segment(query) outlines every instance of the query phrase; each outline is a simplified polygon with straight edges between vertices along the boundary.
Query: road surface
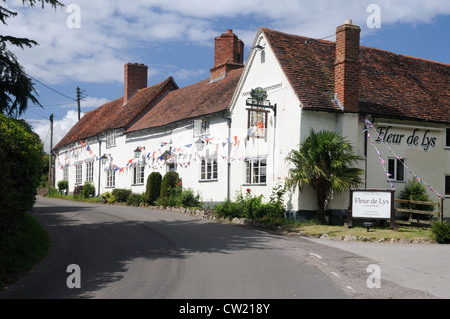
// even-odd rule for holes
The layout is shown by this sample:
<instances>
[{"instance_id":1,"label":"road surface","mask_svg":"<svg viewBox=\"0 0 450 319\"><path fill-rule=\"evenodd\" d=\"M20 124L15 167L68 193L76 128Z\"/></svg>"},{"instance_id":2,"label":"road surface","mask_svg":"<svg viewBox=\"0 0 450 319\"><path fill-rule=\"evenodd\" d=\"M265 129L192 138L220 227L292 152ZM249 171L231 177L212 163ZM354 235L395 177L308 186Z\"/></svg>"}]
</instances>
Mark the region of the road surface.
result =
<instances>
[{"instance_id":1,"label":"road surface","mask_svg":"<svg viewBox=\"0 0 450 319\"><path fill-rule=\"evenodd\" d=\"M184 214L161 210L120 206L83 203L43 198L38 198L32 213L48 231L51 239L51 248L47 257L27 276L0 292L0 298L14 298L63 299L68 298L143 299L262 299L407 298L427 298L431 296L414 290L405 289L391 282L384 282L381 289L367 288L367 267L374 262L363 257L296 237L288 237L250 229L245 227L196 218Z\"/></svg>"}]
</instances>

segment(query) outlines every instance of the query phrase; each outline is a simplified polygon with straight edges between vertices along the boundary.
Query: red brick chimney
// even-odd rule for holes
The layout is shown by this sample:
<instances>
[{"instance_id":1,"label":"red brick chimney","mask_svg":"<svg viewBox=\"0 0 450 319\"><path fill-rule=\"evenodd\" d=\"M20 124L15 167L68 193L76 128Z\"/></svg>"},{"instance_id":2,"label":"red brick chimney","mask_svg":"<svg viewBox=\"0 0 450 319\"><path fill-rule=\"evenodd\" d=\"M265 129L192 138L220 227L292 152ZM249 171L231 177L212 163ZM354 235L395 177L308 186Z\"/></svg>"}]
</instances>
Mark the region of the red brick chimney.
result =
<instances>
[{"instance_id":1,"label":"red brick chimney","mask_svg":"<svg viewBox=\"0 0 450 319\"><path fill-rule=\"evenodd\" d=\"M124 104L128 102L131 97L139 90L147 87L148 67L147 65L135 63L133 64L128 62L124 67Z\"/></svg>"},{"instance_id":2,"label":"red brick chimney","mask_svg":"<svg viewBox=\"0 0 450 319\"><path fill-rule=\"evenodd\" d=\"M360 64L359 60L360 50L360 27L353 25L351 20L346 20L345 24L338 27L336 31L336 49L335 72L335 93L339 102L346 112L358 113L359 91L360 83L359 85Z\"/></svg>"},{"instance_id":3,"label":"red brick chimney","mask_svg":"<svg viewBox=\"0 0 450 319\"><path fill-rule=\"evenodd\" d=\"M228 29L227 32L218 37L215 38L215 49L214 66L211 70L211 82L224 78L229 71L243 67L244 43L235 35L231 29Z\"/></svg>"}]
</instances>

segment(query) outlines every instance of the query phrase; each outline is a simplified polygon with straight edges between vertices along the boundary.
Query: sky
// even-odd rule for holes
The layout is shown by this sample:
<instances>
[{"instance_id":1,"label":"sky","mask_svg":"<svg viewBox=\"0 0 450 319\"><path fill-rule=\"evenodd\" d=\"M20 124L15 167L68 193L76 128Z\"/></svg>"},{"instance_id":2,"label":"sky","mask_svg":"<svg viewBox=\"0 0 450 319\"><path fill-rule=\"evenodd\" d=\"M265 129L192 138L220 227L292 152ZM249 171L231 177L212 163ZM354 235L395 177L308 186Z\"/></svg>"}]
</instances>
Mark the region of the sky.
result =
<instances>
[{"instance_id":1,"label":"sky","mask_svg":"<svg viewBox=\"0 0 450 319\"><path fill-rule=\"evenodd\" d=\"M248 56L258 29L264 27L292 34L335 41L335 29L349 19L362 28L360 44L402 54L450 64L450 0L225 0L69 0L60 0L66 7L54 9L47 5L43 10L39 2L33 9L23 5L21 0L7 0L1 4L18 13L16 17L9 19L6 26L0 26L0 33L35 40L40 46L23 49L10 47L27 73L32 78L43 108L31 104L23 116L41 138L48 153L50 146L50 115L54 113L53 146L71 129L78 119L78 108L75 100L77 86L81 89L81 115L123 95L123 70L126 63L143 63L149 67L148 86L153 85L173 76L180 88L208 78L214 62L214 38L230 29L245 43L244 62Z\"/></svg>"}]
</instances>

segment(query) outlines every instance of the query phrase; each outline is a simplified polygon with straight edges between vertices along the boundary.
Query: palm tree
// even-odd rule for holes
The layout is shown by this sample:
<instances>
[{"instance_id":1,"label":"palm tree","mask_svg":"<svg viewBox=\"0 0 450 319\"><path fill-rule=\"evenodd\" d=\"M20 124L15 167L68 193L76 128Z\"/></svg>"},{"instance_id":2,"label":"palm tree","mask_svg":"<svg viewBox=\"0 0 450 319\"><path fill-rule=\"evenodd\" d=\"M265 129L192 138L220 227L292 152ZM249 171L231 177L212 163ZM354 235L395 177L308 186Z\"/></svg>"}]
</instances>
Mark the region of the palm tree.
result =
<instances>
[{"instance_id":1,"label":"palm tree","mask_svg":"<svg viewBox=\"0 0 450 319\"><path fill-rule=\"evenodd\" d=\"M293 164L293 168L289 169L289 175L287 180L289 188L294 188L298 186L301 192L305 184L313 188L317 192L318 215L319 222L326 224L325 213L325 204L333 192L338 194L357 186L362 183L361 175L364 170L353 167L361 157L354 154L352 145L335 132L327 131L321 131L317 133L311 128L310 135L300 146L300 150L292 150L286 158L287 162Z\"/></svg>"}]
</instances>

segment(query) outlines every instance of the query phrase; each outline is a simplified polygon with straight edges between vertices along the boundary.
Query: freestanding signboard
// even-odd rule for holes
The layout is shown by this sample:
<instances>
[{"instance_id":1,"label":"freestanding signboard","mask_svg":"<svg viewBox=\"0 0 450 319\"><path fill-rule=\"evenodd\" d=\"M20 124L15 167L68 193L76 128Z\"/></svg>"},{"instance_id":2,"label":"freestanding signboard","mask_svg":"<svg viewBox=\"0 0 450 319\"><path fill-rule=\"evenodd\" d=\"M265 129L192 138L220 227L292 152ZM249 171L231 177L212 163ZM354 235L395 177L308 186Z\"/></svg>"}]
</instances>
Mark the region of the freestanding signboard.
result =
<instances>
[{"instance_id":1,"label":"freestanding signboard","mask_svg":"<svg viewBox=\"0 0 450 319\"><path fill-rule=\"evenodd\" d=\"M395 190L359 189L352 189L350 192L350 202L347 223L349 227L353 227L353 219L375 220L390 220L391 229L392 228L396 230L397 226L395 222L395 217L394 198Z\"/></svg>"}]
</instances>

